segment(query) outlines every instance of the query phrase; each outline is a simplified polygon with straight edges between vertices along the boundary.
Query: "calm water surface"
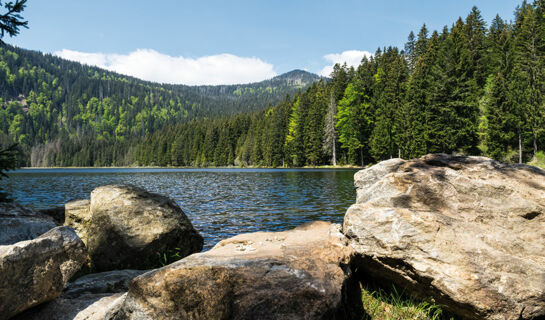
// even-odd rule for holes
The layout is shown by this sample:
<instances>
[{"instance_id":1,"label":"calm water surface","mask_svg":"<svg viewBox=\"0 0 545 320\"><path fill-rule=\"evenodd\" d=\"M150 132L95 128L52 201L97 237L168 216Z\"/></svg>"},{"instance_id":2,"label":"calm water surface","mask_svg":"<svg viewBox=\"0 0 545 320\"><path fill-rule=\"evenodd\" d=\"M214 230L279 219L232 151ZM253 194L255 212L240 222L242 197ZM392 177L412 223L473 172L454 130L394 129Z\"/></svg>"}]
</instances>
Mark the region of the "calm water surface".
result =
<instances>
[{"instance_id":1,"label":"calm water surface","mask_svg":"<svg viewBox=\"0 0 545 320\"><path fill-rule=\"evenodd\" d=\"M353 176L356 170L302 169L22 169L11 173L9 179L2 180L1 184L17 202L35 209L43 209L62 205L71 199L88 199L91 191L98 186L116 183L128 183L171 197L181 206L196 228L205 239L205 248L209 248L220 240L241 233L259 231L277 231L289 229L308 221L321 220L341 223L346 210L355 200L355 189L353 185Z\"/></svg>"}]
</instances>

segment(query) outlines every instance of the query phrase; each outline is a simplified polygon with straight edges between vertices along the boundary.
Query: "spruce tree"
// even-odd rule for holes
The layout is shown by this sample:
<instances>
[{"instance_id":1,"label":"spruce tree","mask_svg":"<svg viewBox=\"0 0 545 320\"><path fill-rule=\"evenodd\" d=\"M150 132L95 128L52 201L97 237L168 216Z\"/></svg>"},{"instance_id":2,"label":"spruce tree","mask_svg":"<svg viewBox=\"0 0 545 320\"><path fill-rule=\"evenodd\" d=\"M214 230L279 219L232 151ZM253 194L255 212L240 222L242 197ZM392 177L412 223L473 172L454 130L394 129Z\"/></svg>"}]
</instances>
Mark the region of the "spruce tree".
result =
<instances>
[{"instance_id":1,"label":"spruce tree","mask_svg":"<svg viewBox=\"0 0 545 320\"><path fill-rule=\"evenodd\" d=\"M416 39L414 34L412 30L408 37L407 43L405 44L404 49L404 53L407 61L409 72L412 73L416 64L417 59L416 44Z\"/></svg>"},{"instance_id":2,"label":"spruce tree","mask_svg":"<svg viewBox=\"0 0 545 320\"><path fill-rule=\"evenodd\" d=\"M418 60L414 71L409 80L407 90L407 102L403 107L402 114L406 123L400 126L399 146L401 151L401 157L408 158L418 157L427 153L431 149L429 145L432 142L429 137L433 130L430 125L432 119L431 108L432 90L436 84L432 73L432 69L436 62L439 48L439 36L437 32L434 32L431 38L426 41L427 47L422 55Z\"/></svg>"},{"instance_id":3,"label":"spruce tree","mask_svg":"<svg viewBox=\"0 0 545 320\"><path fill-rule=\"evenodd\" d=\"M514 46L515 62L513 67L512 88L514 93L515 99L514 103L518 104L521 108L520 112L523 116L524 123L520 121L519 128L521 144L523 144L524 137L529 136L534 157L538 150L538 140L543 132L544 106L543 107L544 78L543 72L545 55L544 54L545 49L544 44L545 38L544 25L542 22L541 9L537 10L533 5L524 2L518 12L514 30Z\"/></svg>"},{"instance_id":4,"label":"spruce tree","mask_svg":"<svg viewBox=\"0 0 545 320\"><path fill-rule=\"evenodd\" d=\"M337 153L336 149L337 139L337 134L335 126L335 117L337 113L337 107L333 90L329 89L329 102L327 106L327 112L324 120L323 139L323 150L325 154L331 156L331 164L336 167L337 164Z\"/></svg>"},{"instance_id":5,"label":"spruce tree","mask_svg":"<svg viewBox=\"0 0 545 320\"><path fill-rule=\"evenodd\" d=\"M408 69L406 61L397 48L389 47L377 60L378 67L375 76L374 97L374 101L376 112L373 131L370 140L370 145L371 153L376 161L398 156L399 152L397 144L397 110L400 109L404 102L406 81L408 76Z\"/></svg>"},{"instance_id":6,"label":"spruce tree","mask_svg":"<svg viewBox=\"0 0 545 320\"><path fill-rule=\"evenodd\" d=\"M493 158L504 160L509 151L517 148L518 134L517 136L518 119L517 115L509 98L509 88L507 82L501 73L498 73L491 83L491 89L488 94L487 99L486 117L488 122L487 129L488 139L486 140L487 154Z\"/></svg>"}]
</instances>

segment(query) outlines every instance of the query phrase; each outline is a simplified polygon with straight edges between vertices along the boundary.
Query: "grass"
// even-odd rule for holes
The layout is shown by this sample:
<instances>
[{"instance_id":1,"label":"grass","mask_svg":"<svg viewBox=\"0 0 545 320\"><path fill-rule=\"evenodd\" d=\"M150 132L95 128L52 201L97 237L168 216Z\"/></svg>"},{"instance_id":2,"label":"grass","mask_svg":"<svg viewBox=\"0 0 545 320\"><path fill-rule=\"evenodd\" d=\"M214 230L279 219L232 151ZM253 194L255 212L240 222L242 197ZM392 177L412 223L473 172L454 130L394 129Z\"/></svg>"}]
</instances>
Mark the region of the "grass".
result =
<instances>
[{"instance_id":1,"label":"grass","mask_svg":"<svg viewBox=\"0 0 545 320\"><path fill-rule=\"evenodd\" d=\"M152 267L157 268L163 267L181 259L182 257L180 253L181 253L181 249L180 248L176 248L172 249L168 248L165 251L158 253L159 259L157 263Z\"/></svg>"},{"instance_id":2,"label":"grass","mask_svg":"<svg viewBox=\"0 0 545 320\"><path fill-rule=\"evenodd\" d=\"M544 169L545 169L545 153L541 151L539 151L532 159L528 164L530 165Z\"/></svg>"},{"instance_id":3,"label":"grass","mask_svg":"<svg viewBox=\"0 0 545 320\"><path fill-rule=\"evenodd\" d=\"M362 287L362 300L365 313L362 319L367 320L439 320L448 319L452 320L454 318L448 318L443 312L440 306L430 302L424 301L418 301L400 292L393 286L391 291L386 291L382 289L373 290L369 287Z\"/></svg>"}]
</instances>

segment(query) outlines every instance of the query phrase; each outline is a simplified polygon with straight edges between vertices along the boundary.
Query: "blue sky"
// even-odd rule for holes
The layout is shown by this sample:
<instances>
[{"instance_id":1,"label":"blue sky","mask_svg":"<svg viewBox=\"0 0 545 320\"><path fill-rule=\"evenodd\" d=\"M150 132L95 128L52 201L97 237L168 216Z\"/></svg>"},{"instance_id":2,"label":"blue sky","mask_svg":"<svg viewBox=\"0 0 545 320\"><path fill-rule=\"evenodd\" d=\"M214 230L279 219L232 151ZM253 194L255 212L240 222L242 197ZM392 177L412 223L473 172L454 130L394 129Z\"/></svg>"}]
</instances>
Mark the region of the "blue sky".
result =
<instances>
[{"instance_id":1,"label":"blue sky","mask_svg":"<svg viewBox=\"0 0 545 320\"><path fill-rule=\"evenodd\" d=\"M6 42L25 48L54 53L67 58L93 64L153 81L193 84L209 84L248 82L260 80L295 69L304 69L316 73L327 72L323 69L337 60L349 60L349 64L360 59L364 51L373 52L379 47L391 45L402 46L411 30L417 31L424 22L432 29L440 29L445 25L451 25L459 16L466 17L473 5L477 5L488 23L498 12L503 18L512 19L514 10L521 0L438 0L328 1L317 0L231 1L206 0L198 1L81 0L29 0L23 16L29 20L29 30L23 29L16 38L6 38Z\"/></svg>"}]
</instances>

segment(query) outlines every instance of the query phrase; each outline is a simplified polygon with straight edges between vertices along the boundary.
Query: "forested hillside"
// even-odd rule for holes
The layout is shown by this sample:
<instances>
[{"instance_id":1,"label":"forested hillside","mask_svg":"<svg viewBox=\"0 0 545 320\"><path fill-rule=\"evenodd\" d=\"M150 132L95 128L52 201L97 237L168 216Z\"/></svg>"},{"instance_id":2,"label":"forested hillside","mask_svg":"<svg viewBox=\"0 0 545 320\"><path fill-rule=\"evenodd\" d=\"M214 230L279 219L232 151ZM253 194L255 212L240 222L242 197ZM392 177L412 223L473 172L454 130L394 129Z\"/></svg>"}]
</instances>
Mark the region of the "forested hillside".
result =
<instances>
[{"instance_id":1,"label":"forested hillside","mask_svg":"<svg viewBox=\"0 0 545 320\"><path fill-rule=\"evenodd\" d=\"M18 141L27 165L44 166L170 165L177 166L293 166L343 164L363 165L393 157L411 158L437 152L483 155L508 162L525 162L540 154L545 144L545 0L539 0L532 3L524 2L517 8L511 22L497 17L487 25L476 7L465 17L439 31L429 31L424 24L416 35L412 31L404 48L388 47L378 49L372 57L364 59L357 68L336 65L330 80L315 82L307 88L317 77L299 70L262 83L239 86L205 86L195 87L153 84L34 52L5 46L0 49L1 129L3 143Z\"/></svg>"},{"instance_id":2,"label":"forested hillside","mask_svg":"<svg viewBox=\"0 0 545 320\"><path fill-rule=\"evenodd\" d=\"M162 130L144 139L135 150L134 158L139 165L220 166L230 165L295 166L333 164L364 164L394 157L411 158L439 152L489 156L506 162L524 162L539 154L545 145L545 1L541 0L532 3L524 2L516 9L512 24L498 16L487 26L478 9L474 7L468 16L439 31L429 31L424 24L416 36L412 31L404 48L389 47L377 50L373 57L364 59L358 69L335 66L331 81L315 83L306 92L287 98L276 106L263 111L223 118L196 121Z\"/></svg>"},{"instance_id":3,"label":"forested hillside","mask_svg":"<svg viewBox=\"0 0 545 320\"><path fill-rule=\"evenodd\" d=\"M0 144L8 145L14 142L18 143L23 165L44 166L106 166L114 164L127 165L134 163L131 155L131 143L166 126L188 122L194 119L226 115L263 109L268 105L279 102L287 94L293 94L307 87L320 78L310 73L296 70L263 82L244 85L198 86L171 85L151 83L62 59L50 55L9 46L1 45L0 53Z\"/></svg>"}]
</instances>

